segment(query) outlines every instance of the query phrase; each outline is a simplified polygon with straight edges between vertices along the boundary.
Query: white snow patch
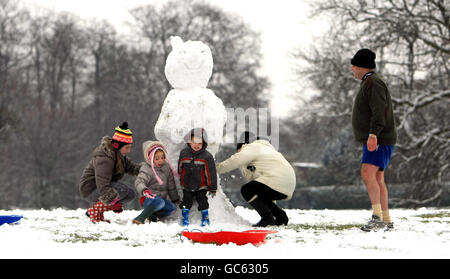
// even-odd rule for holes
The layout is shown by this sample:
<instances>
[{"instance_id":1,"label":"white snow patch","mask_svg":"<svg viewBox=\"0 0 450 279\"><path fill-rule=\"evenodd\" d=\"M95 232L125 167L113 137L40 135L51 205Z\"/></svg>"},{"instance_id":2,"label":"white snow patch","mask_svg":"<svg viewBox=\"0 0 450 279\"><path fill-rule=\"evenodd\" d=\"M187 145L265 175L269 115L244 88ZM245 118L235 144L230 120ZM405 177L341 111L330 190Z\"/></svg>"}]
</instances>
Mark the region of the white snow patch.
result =
<instances>
[{"instance_id":1,"label":"white snow patch","mask_svg":"<svg viewBox=\"0 0 450 279\"><path fill-rule=\"evenodd\" d=\"M181 232L184 228L179 225L178 212L172 220L141 225L132 225L131 220L138 215L140 211L126 210L119 214L106 211L105 216L111 223L92 224L85 214L85 209L71 210L60 209L48 210L0 210L0 215L10 215L15 214L25 216L17 225L0 225L0 258L66 258L133 258L186 259L205 258L228 259L233 258L250 259L263 258L267 259L286 258L300 259L305 258L321 259L326 258L449 258L450 222L450 209L422 208L418 210L396 209L391 210L395 227L394 231L387 232L383 231L364 233L358 227L367 221L370 211L366 210L286 210L290 220L289 226L273 227L279 233L268 235L265 243L258 246L249 244L240 246L234 244L220 245L195 243L181 236ZM234 222L216 222L223 216L217 214L209 228L202 228L194 222L188 229L199 229L203 231L242 231L253 229L249 224L257 222L260 216L253 210L237 206L236 213L250 223ZM201 214L195 210L190 214Z\"/></svg>"}]
</instances>

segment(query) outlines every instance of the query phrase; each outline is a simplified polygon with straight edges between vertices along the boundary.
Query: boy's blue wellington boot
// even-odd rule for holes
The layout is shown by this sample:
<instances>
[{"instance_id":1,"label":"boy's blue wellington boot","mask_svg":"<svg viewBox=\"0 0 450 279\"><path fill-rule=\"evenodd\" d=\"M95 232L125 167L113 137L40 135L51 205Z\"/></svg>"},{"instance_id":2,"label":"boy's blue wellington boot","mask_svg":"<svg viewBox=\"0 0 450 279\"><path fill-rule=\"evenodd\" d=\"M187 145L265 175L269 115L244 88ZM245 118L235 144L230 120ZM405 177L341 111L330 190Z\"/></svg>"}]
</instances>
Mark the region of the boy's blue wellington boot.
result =
<instances>
[{"instance_id":1,"label":"boy's blue wellington boot","mask_svg":"<svg viewBox=\"0 0 450 279\"><path fill-rule=\"evenodd\" d=\"M208 213L208 209L206 209L201 211L202 215L201 226L211 225L210 224L210 222Z\"/></svg>"},{"instance_id":2,"label":"boy's blue wellington boot","mask_svg":"<svg viewBox=\"0 0 450 279\"><path fill-rule=\"evenodd\" d=\"M183 208L182 211L182 226L188 226L189 224L189 209Z\"/></svg>"}]
</instances>

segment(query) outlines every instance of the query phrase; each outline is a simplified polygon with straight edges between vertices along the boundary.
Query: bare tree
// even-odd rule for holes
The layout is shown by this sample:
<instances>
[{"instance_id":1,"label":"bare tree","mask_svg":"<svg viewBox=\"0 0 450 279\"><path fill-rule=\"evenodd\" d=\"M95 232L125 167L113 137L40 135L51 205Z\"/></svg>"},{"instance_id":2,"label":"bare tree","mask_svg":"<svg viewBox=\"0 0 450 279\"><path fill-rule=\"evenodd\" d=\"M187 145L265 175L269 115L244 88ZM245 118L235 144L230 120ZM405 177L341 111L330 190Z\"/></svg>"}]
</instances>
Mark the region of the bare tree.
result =
<instances>
[{"instance_id":1,"label":"bare tree","mask_svg":"<svg viewBox=\"0 0 450 279\"><path fill-rule=\"evenodd\" d=\"M242 18L225 12L219 8L203 2L188 0L172 1L159 8L152 6L146 6L137 8L131 11L142 37L147 39L146 43L147 53L145 62L147 66L152 65L149 78L159 82L163 82L159 97L163 98L171 88L164 75L165 59L171 50L170 41L170 36L180 36L185 40L199 40L211 47L214 59L214 70L209 86L224 102L226 106L247 108L248 107L262 107L267 106L267 90L269 86L268 80L257 73L261 65L261 58L259 34L251 30Z\"/></svg>"},{"instance_id":2,"label":"bare tree","mask_svg":"<svg viewBox=\"0 0 450 279\"><path fill-rule=\"evenodd\" d=\"M311 52L297 52L297 57L310 63L309 69L314 68L312 57L318 57L318 53L327 55L319 56L319 61L325 65L327 70L316 69L312 75L317 74L327 81L326 70L334 83L327 85L325 81L310 78L320 93L312 102L319 100L319 110L336 118L348 116L353 90L347 87L352 82L343 76L351 77L346 70L351 56L358 48L369 47L378 54L378 71L387 79L392 92L399 133L399 140L393 161L395 172L397 179L412 184L407 199L395 201L397 206L415 206L436 202L442 192L440 185L449 178L448 172L450 152L449 113L448 106L450 94L449 88L450 82L449 60L450 28L449 4L447 0L363 1L346 1L324 0L312 3L316 15L328 15L333 17L333 25L324 39L324 47L314 46ZM344 125L338 125L336 129L344 129ZM329 43L330 39L334 41L334 46ZM347 98L339 98L347 93ZM337 55L328 55L334 51ZM327 47L334 49L327 51Z\"/></svg>"},{"instance_id":3,"label":"bare tree","mask_svg":"<svg viewBox=\"0 0 450 279\"><path fill-rule=\"evenodd\" d=\"M18 122L19 115L13 110L14 95L23 89L20 83L21 71L25 65L28 54L28 50L20 46L26 42L24 41L26 30L26 23L29 19L29 15L27 11L19 6L15 1L7 0L1 0L0 3L0 142L5 140L7 135Z\"/></svg>"},{"instance_id":4,"label":"bare tree","mask_svg":"<svg viewBox=\"0 0 450 279\"><path fill-rule=\"evenodd\" d=\"M0 161L0 206L4 204L8 204L10 200L16 200L21 198L21 192L17 190L17 185L21 185L20 177L13 175L20 169L20 165L14 163L13 157L10 146L16 139L14 135L20 131L21 118L20 111L16 106L18 101L17 97L22 97L25 89L22 80L24 78L23 69L26 65L27 60L29 53L26 48L22 47L25 42L25 36L29 19L29 15L27 11L20 6L16 1L6 0L0 0L0 151L3 157Z\"/></svg>"},{"instance_id":5,"label":"bare tree","mask_svg":"<svg viewBox=\"0 0 450 279\"><path fill-rule=\"evenodd\" d=\"M297 94L302 102L295 114L297 119L288 120L290 129L302 139L297 141L291 144L299 147L290 149L299 150L298 156L304 157L307 153L311 155L306 160L320 161L327 169L334 174L336 184L348 185L358 180L359 176L358 167L360 159L357 155L359 146L354 144L351 126L351 114L354 95L357 91L357 85L350 71L349 60L353 51L345 33L338 30L330 30L326 37L322 38L320 44L311 46L309 51L297 49L292 54L293 59L302 63L294 65L293 71L299 79ZM303 92L312 86L317 92L307 99L302 98Z\"/></svg>"},{"instance_id":6,"label":"bare tree","mask_svg":"<svg viewBox=\"0 0 450 279\"><path fill-rule=\"evenodd\" d=\"M31 173L27 184L31 184L34 194L32 198L36 205L46 208L53 204L55 199L63 199L73 196L73 192L69 190L70 196L66 190L71 188L75 174L71 166L75 160L79 160L76 151L76 142L81 134L75 127L78 91L81 81L79 80L84 66L82 49L84 40L74 18L66 14L61 14L55 17L50 14L46 14L33 20L30 25L33 32L28 34L29 44L23 46L30 49L31 53L27 70L27 91L17 107L21 110L22 129L20 135L23 140L14 147L24 152L17 160L22 159L23 168Z\"/></svg>"},{"instance_id":7,"label":"bare tree","mask_svg":"<svg viewBox=\"0 0 450 279\"><path fill-rule=\"evenodd\" d=\"M129 122L137 146L129 155L135 162L143 159L139 145L142 141L154 138L153 129L165 97L170 88L164 74L165 61L170 50L170 35L180 35L187 39L204 41L214 48L216 65L215 74L210 85L228 104L243 107L265 104L264 93L268 86L267 79L258 75L260 55L258 34L254 33L240 18L227 14L217 8L204 3L183 0L166 4L164 11L148 6L134 9L136 36L120 37L108 22L82 21L72 14L43 11L32 15L15 1L0 0L0 150L4 159L0 161L0 207L38 207L49 208L55 206L74 208L85 205L78 192L78 180L93 151L104 135L111 135L115 126L125 121Z\"/></svg>"}]
</instances>

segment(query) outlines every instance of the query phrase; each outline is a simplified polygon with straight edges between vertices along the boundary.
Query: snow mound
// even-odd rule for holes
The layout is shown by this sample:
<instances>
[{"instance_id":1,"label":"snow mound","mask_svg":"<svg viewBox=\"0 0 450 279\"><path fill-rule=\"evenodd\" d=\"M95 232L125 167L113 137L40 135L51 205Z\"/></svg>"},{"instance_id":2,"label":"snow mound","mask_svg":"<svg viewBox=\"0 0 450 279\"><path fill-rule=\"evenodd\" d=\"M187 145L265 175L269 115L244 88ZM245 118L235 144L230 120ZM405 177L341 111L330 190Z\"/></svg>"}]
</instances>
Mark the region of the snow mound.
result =
<instances>
[{"instance_id":1,"label":"snow mound","mask_svg":"<svg viewBox=\"0 0 450 279\"><path fill-rule=\"evenodd\" d=\"M207 150L215 157L223 140L223 131L227 118L227 113L222 101L210 89L206 88L208 82L212 74L213 60L210 48L201 41L191 41L183 42L180 37L171 37L172 50L166 59L165 73L169 82L174 88L168 94L164 102L158 119L154 129L156 137L168 150L170 162L174 164L178 161L181 149L186 147L185 136L194 128L204 128L208 136L208 145ZM216 195L213 199L209 198L210 209L209 207L210 220L216 223L224 221L238 225L247 224L236 212L234 208L222 190L220 184L220 179L218 175L218 189ZM196 210L191 210L190 216L191 222L198 222L200 217ZM196 208L195 202L192 209ZM178 180L177 187L180 188Z\"/></svg>"},{"instance_id":2,"label":"snow mound","mask_svg":"<svg viewBox=\"0 0 450 279\"><path fill-rule=\"evenodd\" d=\"M371 212L367 210L286 210L290 220L289 225L285 226L265 228L279 231L268 236L266 242L258 246L250 244L239 246L232 244L219 245L195 243L181 236L183 228L174 220L138 225L132 224L131 220L138 215L140 211L126 210L119 214L111 212L105 213L105 217L111 220L111 224L105 223L94 224L84 215L85 209L71 210L58 209L50 210L22 210L0 211L0 215L10 215L15 214L25 216L18 225L0 225L0 258L117 258L194 259L198 258L221 259L233 258L244 259L256 259L289 258L294 259L311 258L315 259L330 258L449 258L450 230L450 209L423 208L416 210L392 209L391 213L395 227L394 231L363 232L358 228L369 219ZM211 222L211 226L204 228L196 224L189 226L189 230L198 229L204 231L242 231L252 229L249 225L230 223L224 221ZM237 206L236 211L246 222L255 223L259 218L258 214L253 210Z\"/></svg>"}]
</instances>

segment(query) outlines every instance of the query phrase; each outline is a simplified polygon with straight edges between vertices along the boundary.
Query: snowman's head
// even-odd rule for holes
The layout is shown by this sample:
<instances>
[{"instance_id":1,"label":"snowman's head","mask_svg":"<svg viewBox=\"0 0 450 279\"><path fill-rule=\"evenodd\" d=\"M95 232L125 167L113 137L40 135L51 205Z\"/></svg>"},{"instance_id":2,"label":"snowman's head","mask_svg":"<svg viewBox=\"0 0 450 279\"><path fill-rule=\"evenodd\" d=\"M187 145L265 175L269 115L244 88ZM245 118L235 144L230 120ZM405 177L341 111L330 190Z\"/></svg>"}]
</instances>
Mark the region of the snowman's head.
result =
<instances>
[{"instance_id":1,"label":"snowman's head","mask_svg":"<svg viewBox=\"0 0 450 279\"><path fill-rule=\"evenodd\" d=\"M171 43L173 49L167 58L165 68L165 75L170 84L176 89L181 89L202 87L206 87L209 80L212 74L213 64L213 60L211 50L207 45L200 41L191 41L183 42L180 37L171 37Z\"/></svg>"}]
</instances>

